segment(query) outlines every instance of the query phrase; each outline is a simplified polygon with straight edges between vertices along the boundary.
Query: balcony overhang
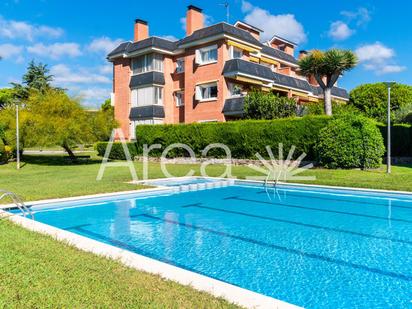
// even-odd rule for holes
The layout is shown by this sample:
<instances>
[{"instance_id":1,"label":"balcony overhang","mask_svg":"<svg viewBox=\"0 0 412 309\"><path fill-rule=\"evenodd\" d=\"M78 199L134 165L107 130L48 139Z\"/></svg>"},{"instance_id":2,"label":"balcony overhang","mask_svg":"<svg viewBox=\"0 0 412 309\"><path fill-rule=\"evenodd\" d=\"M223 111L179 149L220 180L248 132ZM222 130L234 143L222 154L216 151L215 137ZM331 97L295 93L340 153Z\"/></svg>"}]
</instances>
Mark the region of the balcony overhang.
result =
<instances>
[{"instance_id":1,"label":"balcony overhang","mask_svg":"<svg viewBox=\"0 0 412 309\"><path fill-rule=\"evenodd\" d=\"M144 119L161 118L165 118L165 116L164 107L159 105L150 105L146 106L142 106L136 107L131 108L129 116L130 121L131 120L140 120Z\"/></svg>"},{"instance_id":2,"label":"balcony overhang","mask_svg":"<svg viewBox=\"0 0 412 309\"><path fill-rule=\"evenodd\" d=\"M245 98L243 97L236 97L232 98L225 99L225 103L222 111L225 116L235 116L242 117L244 114L244 102Z\"/></svg>"},{"instance_id":3,"label":"balcony overhang","mask_svg":"<svg viewBox=\"0 0 412 309\"><path fill-rule=\"evenodd\" d=\"M164 73L160 72L153 71L151 72L150 72L134 75L131 78L129 85L130 88L136 88L141 87L147 85L165 85L165 80Z\"/></svg>"}]
</instances>

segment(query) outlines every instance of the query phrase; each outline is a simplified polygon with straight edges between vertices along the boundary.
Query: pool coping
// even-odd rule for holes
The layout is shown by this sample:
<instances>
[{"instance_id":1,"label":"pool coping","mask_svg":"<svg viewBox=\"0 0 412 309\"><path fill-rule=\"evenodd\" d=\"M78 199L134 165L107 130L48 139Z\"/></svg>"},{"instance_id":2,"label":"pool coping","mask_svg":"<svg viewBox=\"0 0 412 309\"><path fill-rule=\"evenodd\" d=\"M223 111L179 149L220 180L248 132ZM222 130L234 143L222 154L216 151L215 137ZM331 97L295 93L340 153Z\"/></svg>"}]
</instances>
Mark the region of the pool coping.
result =
<instances>
[{"instance_id":1,"label":"pool coping","mask_svg":"<svg viewBox=\"0 0 412 309\"><path fill-rule=\"evenodd\" d=\"M189 286L199 291L206 292L216 297L219 297L238 305L249 308L299 309L301 307L261 294L215 279L178 267L123 249L83 236L23 217L19 216L12 216L7 212L0 209L0 219L4 217L16 224L31 231L50 236L56 240L61 241L78 249L114 260L134 269L158 275L165 279L174 281L183 285Z\"/></svg>"},{"instance_id":2,"label":"pool coping","mask_svg":"<svg viewBox=\"0 0 412 309\"><path fill-rule=\"evenodd\" d=\"M40 204L46 204L60 202L67 202L93 198L110 197L114 196L135 194L143 192L151 192L171 190L171 187L163 186L157 186L153 188L146 188L133 190L112 192L108 193L100 193L88 195L77 196L62 198L58 198L29 201L24 202L29 206L34 206ZM334 189L346 191L354 191L371 192L391 194L395 194L412 196L412 191L401 191L377 189L350 187L335 186L312 184L306 184L290 182L280 182L279 180L278 184L300 187L317 188ZM196 178L206 178L222 180L234 180L235 182L239 182L255 184L261 184L265 181L233 178L210 177L196 176L181 176L183 177L161 178L156 178L147 180L143 180L135 182L128 182L135 184L141 184L165 180L168 179L172 180ZM15 205L13 204L0 204L0 210L5 209L9 209Z\"/></svg>"}]
</instances>

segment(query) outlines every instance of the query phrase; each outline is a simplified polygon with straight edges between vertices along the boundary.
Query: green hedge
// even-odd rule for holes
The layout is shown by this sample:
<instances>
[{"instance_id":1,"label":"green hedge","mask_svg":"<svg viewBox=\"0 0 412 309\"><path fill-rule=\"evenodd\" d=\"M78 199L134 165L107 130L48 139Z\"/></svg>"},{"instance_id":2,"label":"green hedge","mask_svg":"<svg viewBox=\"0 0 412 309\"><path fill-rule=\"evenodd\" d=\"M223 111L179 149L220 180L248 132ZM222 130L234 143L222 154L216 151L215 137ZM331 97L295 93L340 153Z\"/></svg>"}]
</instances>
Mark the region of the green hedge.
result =
<instances>
[{"instance_id":1,"label":"green hedge","mask_svg":"<svg viewBox=\"0 0 412 309\"><path fill-rule=\"evenodd\" d=\"M255 154L257 152L264 156L268 155L264 146L270 145L276 156L279 142L284 144L285 154L290 148L292 144L296 146L295 156L304 152L308 154L305 159L316 161L318 157L315 152L315 148L320 130L326 126L331 119L323 116L307 116L300 118L293 118L270 120L245 120L220 123L204 123L169 125L139 125L136 130L137 142L131 142L127 143L132 157L143 154L143 145L162 144L162 149L149 151L150 156L160 156L165 147L174 143L184 143L189 145L199 158L202 151L209 143L224 143L231 149L233 158L245 158L256 159ZM394 125L392 129L392 156L412 157L412 127L408 125ZM120 143L114 143L110 155L111 159L125 160L124 154ZM99 142L95 146L99 156L103 156L108 142ZM186 150L178 149L173 152L169 152L169 157L186 156ZM211 151L207 155L218 157L224 157L224 152L217 150ZM386 127L383 123L378 126L386 141Z\"/></svg>"},{"instance_id":2,"label":"green hedge","mask_svg":"<svg viewBox=\"0 0 412 309\"><path fill-rule=\"evenodd\" d=\"M115 160L126 160L125 154L123 150L122 144L119 142L114 142L110 153L108 158ZM98 155L103 157L105 153L108 142L99 142L95 144L95 150L97 151ZM137 154L138 156L136 145L136 143L132 142L128 142L127 144L132 160Z\"/></svg>"},{"instance_id":3,"label":"green hedge","mask_svg":"<svg viewBox=\"0 0 412 309\"><path fill-rule=\"evenodd\" d=\"M328 124L329 118L322 116L309 116L301 118L295 118L279 119L267 121L261 120L251 120L214 123L200 123L181 125L144 125L136 127L137 145L138 153L141 154L143 150L143 145L162 144L161 150L151 150L150 156L160 156L163 150L169 145L175 143L181 143L189 145L199 158L203 149L208 145L214 143L221 143L226 145L230 148L233 158L256 158L254 153L258 152L263 156L267 156L266 145L270 145L275 155L277 155L278 144L283 142L285 151L288 151L292 145L296 146L295 155L299 155L303 152L307 153L306 159L313 160L316 158L314 147L320 130ZM177 150L169 153L169 157L182 156L187 155L186 151L182 149ZM225 156L222 150L213 151L209 151L208 155L213 156Z\"/></svg>"},{"instance_id":4,"label":"green hedge","mask_svg":"<svg viewBox=\"0 0 412 309\"><path fill-rule=\"evenodd\" d=\"M412 126L407 124L396 124L391 127L391 155L395 157L412 157ZM379 124L378 126L384 139L385 149L387 144L387 126L383 124Z\"/></svg>"}]
</instances>

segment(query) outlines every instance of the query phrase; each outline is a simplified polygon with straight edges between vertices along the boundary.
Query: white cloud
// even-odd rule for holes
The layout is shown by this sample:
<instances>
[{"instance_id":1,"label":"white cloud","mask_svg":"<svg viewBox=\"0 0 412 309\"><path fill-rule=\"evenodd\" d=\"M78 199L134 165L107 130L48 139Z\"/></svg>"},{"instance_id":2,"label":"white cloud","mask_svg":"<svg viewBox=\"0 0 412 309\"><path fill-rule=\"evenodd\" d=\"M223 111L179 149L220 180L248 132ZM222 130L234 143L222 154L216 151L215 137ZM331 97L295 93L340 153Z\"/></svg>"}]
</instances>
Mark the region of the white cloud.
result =
<instances>
[{"instance_id":1,"label":"white cloud","mask_svg":"<svg viewBox=\"0 0 412 309\"><path fill-rule=\"evenodd\" d=\"M328 34L332 39L337 40L344 40L350 37L354 32L347 24L341 21L336 21L331 24Z\"/></svg>"},{"instance_id":2,"label":"white cloud","mask_svg":"<svg viewBox=\"0 0 412 309\"><path fill-rule=\"evenodd\" d=\"M22 58L21 54L23 50L23 48L24 47L11 44L5 43L7 44L0 44L0 56L5 59L15 59L17 60Z\"/></svg>"},{"instance_id":3,"label":"white cloud","mask_svg":"<svg viewBox=\"0 0 412 309\"><path fill-rule=\"evenodd\" d=\"M367 70L372 71L379 75L390 73L398 73L406 70L406 66L401 66L394 63L395 51L379 42L375 42L377 43L363 45L355 50L355 52L360 62L363 63L363 67Z\"/></svg>"},{"instance_id":4,"label":"white cloud","mask_svg":"<svg viewBox=\"0 0 412 309\"><path fill-rule=\"evenodd\" d=\"M78 91L78 95L82 100L84 105L88 106L99 107L106 99L110 98L111 89L110 87L104 88L103 88L96 87L92 88L85 89Z\"/></svg>"},{"instance_id":5,"label":"white cloud","mask_svg":"<svg viewBox=\"0 0 412 309\"><path fill-rule=\"evenodd\" d=\"M162 36L158 36L160 37L167 40L173 41L177 41L179 39L172 35L160 35Z\"/></svg>"},{"instance_id":6,"label":"white cloud","mask_svg":"<svg viewBox=\"0 0 412 309\"><path fill-rule=\"evenodd\" d=\"M260 28L264 31L261 35L262 40L267 40L273 37L273 35L277 35L295 42L299 44L305 42L307 38L302 24L298 22L293 14L272 15L269 11L257 7L246 1L242 1L242 10L246 15L244 19L246 22Z\"/></svg>"},{"instance_id":7,"label":"white cloud","mask_svg":"<svg viewBox=\"0 0 412 309\"><path fill-rule=\"evenodd\" d=\"M108 37L102 37L94 39L93 39L89 45L88 44L87 49L90 51L99 53L100 52L107 54L116 48L123 40L121 39L112 39Z\"/></svg>"},{"instance_id":8,"label":"white cloud","mask_svg":"<svg viewBox=\"0 0 412 309\"><path fill-rule=\"evenodd\" d=\"M379 42L375 42L377 43L364 45L356 49L356 53L359 59L359 61L368 61L379 62L392 58L395 54L394 50L386 46Z\"/></svg>"},{"instance_id":9,"label":"white cloud","mask_svg":"<svg viewBox=\"0 0 412 309\"><path fill-rule=\"evenodd\" d=\"M361 26L367 24L371 19L370 13L368 9L361 7L354 11L342 11L341 14L342 15L346 17L349 21L355 21L357 26Z\"/></svg>"},{"instance_id":10,"label":"white cloud","mask_svg":"<svg viewBox=\"0 0 412 309\"><path fill-rule=\"evenodd\" d=\"M246 1L242 1L241 10L244 13L251 11L253 9L253 5L250 2Z\"/></svg>"},{"instance_id":11,"label":"white cloud","mask_svg":"<svg viewBox=\"0 0 412 309\"><path fill-rule=\"evenodd\" d=\"M38 43L31 46L27 47L28 52L40 56L54 59L58 59L64 56L74 57L82 55L79 44L75 43L56 43L48 45L42 43Z\"/></svg>"},{"instance_id":12,"label":"white cloud","mask_svg":"<svg viewBox=\"0 0 412 309\"><path fill-rule=\"evenodd\" d=\"M93 73L91 69L85 68L80 68L75 72L65 64L58 64L51 67L50 72L54 77L54 81L57 85L65 87L68 84L92 84L105 83L109 84L112 82L110 78L101 74Z\"/></svg>"},{"instance_id":13,"label":"white cloud","mask_svg":"<svg viewBox=\"0 0 412 309\"><path fill-rule=\"evenodd\" d=\"M7 20L0 16L0 37L4 37L10 39L24 39L32 42L35 37L45 37L56 38L60 37L64 33L63 29L56 27L55 28L43 25L33 25L23 21Z\"/></svg>"},{"instance_id":14,"label":"white cloud","mask_svg":"<svg viewBox=\"0 0 412 309\"><path fill-rule=\"evenodd\" d=\"M98 68L98 71L102 74L112 74L113 72L113 65L111 64L105 64L107 65L103 65Z\"/></svg>"}]
</instances>

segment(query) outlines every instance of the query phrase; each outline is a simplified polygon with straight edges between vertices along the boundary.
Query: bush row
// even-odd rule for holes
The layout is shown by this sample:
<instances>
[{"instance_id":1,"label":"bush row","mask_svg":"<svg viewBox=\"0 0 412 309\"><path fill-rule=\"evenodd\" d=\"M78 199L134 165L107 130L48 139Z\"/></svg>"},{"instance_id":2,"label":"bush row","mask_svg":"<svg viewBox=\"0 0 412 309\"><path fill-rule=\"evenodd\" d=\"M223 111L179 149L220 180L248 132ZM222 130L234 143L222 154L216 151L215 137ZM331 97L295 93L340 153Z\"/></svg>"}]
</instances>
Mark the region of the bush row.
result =
<instances>
[{"instance_id":1,"label":"bush row","mask_svg":"<svg viewBox=\"0 0 412 309\"><path fill-rule=\"evenodd\" d=\"M396 124L391 127L391 155L395 157L412 157L412 126L407 124ZM384 139L385 148L387 144L387 126L383 124L379 124L378 126Z\"/></svg>"},{"instance_id":2,"label":"bush row","mask_svg":"<svg viewBox=\"0 0 412 309\"><path fill-rule=\"evenodd\" d=\"M233 158L245 158L256 159L256 151L264 157L268 157L266 145L271 147L275 155L277 155L278 144L282 142L286 153L292 145L296 146L295 157L304 152L307 154L306 160L316 160L314 149L319 132L328 123L329 119L323 116L308 116L300 118L279 119L267 121L261 120L251 120L220 123L204 123L168 125L146 125L138 126L136 130L137 143L129 143L129 149L132 155L143 155L143 145L161 144L162 148L149 151L151 156L160 156L165 148L174 143L181 143L186 144L192 148L197 157L201 156L203 150L208 144L221 143L227 145L231 151ZM125 159L120 143L114 143L110 156L111 159ZM168 157L188 156L187 150L182 149L174 149L168 153ZM209 157L225 157L225 152L220 149L213 149L208 152ZM107 143L97 143L96 148L99 155L104 155Z\"/></svg>"},{"instance_id":3,"label":"bush row","mask_svg":"<svg viewBox=\"0 0 412 309\"><path fill-rule=\"evenodd\" d=\"M307 153L306 160L318 161L319 158L315 149L321 131L332 119L327 117L319 116L307 116L300 118L295 118L271 120L247 120L222 123L201 123L182 125L146 125L138 126L136 131L137 141L127 143L129 151L132 157L143 154L143 145L161 144L163 148L150 151L149 156L159 156L166 147L174 143L183 143L189 145L199 158L203 150L208 144L217 143L223 143L230 148L233 158L241 158L256 159L255 153L259 152L262 156L267 157L266 145L270 145L276 157L278 143L283 143L286 155L292 145L296 145L295 157L303 152ZM412 127L408 125L393 125L392 130L392 156L412 157ZM114 143L110 155L111 159L125 160L125 157L121 143ZM177 149L169 152L168 157L188 156L187 150ZM99 142L95 147L99 155L103 156L107 146L107 142ZM225 157L224 152L220 150L209 150L208 157ZM379 124L378 127L386 143L386 128L385 124Z\"/></svg>"}]
</instances>

